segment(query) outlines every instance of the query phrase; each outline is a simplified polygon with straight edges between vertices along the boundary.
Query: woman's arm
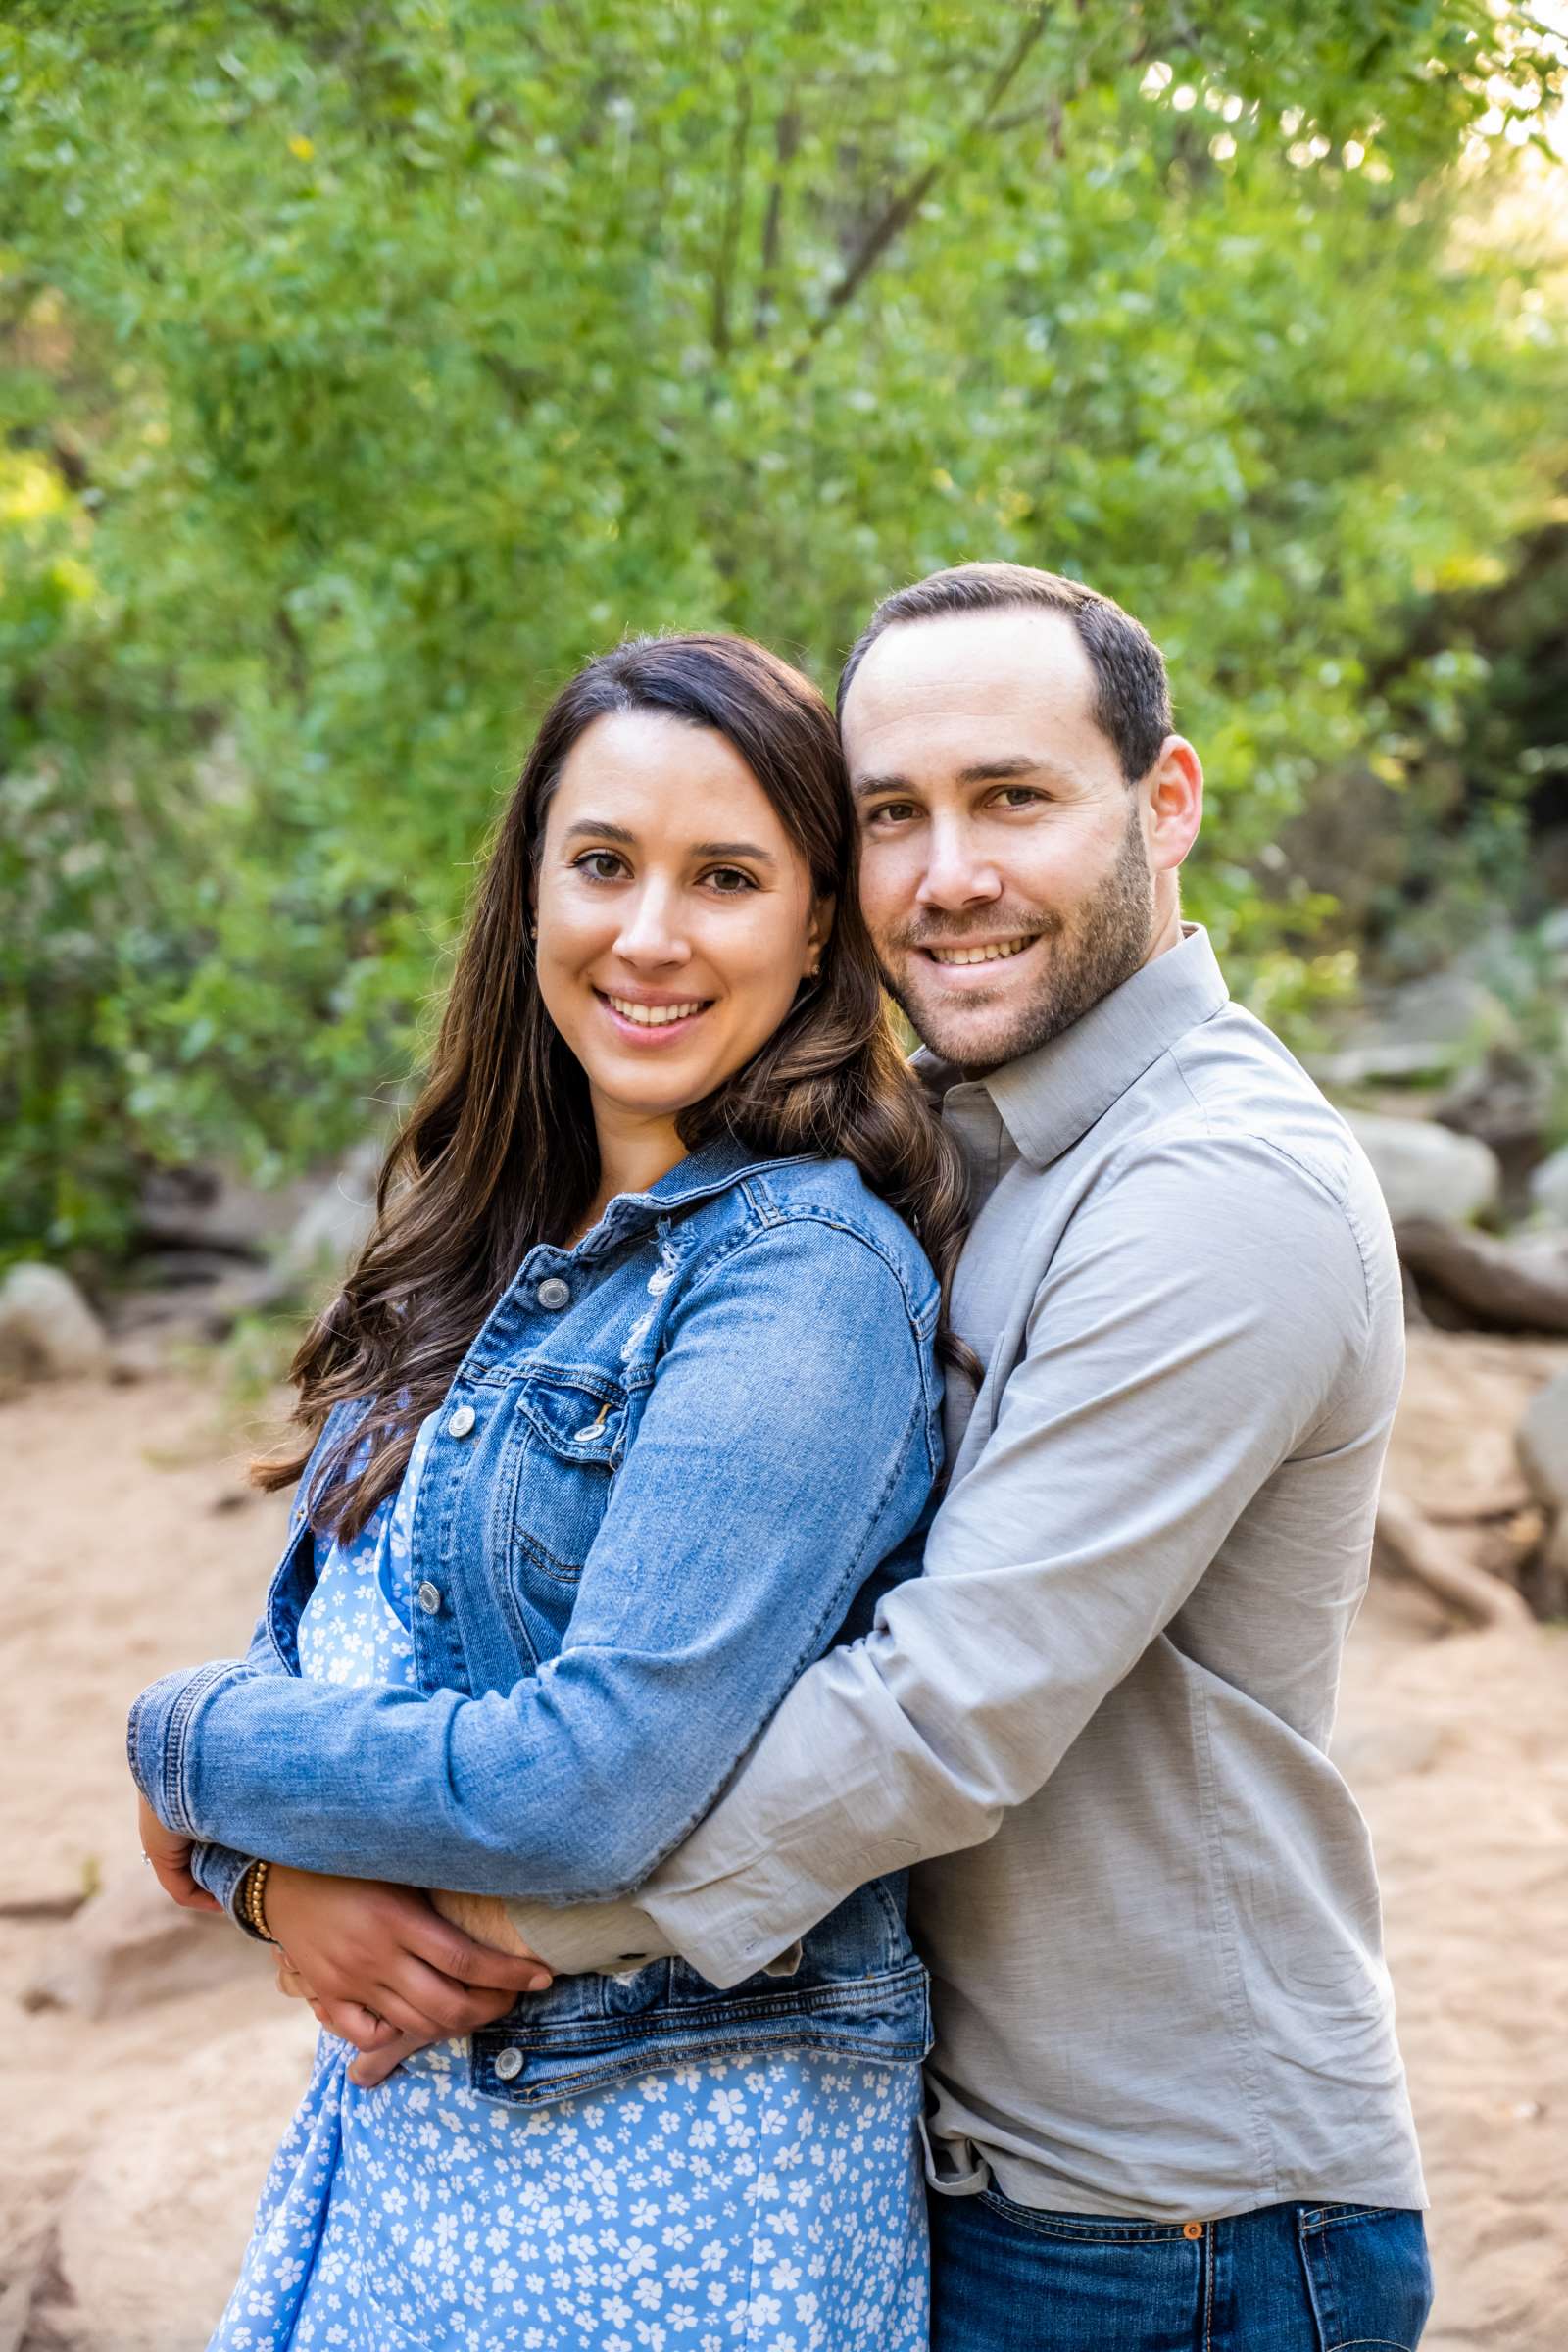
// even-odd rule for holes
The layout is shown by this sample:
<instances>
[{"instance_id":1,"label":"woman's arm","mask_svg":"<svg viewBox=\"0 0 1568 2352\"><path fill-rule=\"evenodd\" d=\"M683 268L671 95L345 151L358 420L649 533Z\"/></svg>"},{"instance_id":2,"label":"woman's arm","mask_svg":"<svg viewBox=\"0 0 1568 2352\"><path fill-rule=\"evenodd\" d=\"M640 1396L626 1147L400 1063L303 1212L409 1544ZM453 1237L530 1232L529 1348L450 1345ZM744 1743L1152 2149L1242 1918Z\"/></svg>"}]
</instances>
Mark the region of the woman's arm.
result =
<instances>
[{"instance_id":1,"label":"woman's arm","mask_svg":"<svg viewBox=\"0 0 1568 2352\"><path fill-rule=\"evenodd\" d=\"M930 1352L934 1283L911 1303L897 1272L866 1240L827 1221L798 1217L755 1233L692 1288L584 1571L564 1651L509 1692L360 1690L255 1675L239 1664L212 1666L155 1685L136 1705L130 1738L139 1783L163 1820L181 1833L268 1850L298 1867L566 1900L631 1886L705 1814L791 1683L832 1639L858 1587L917 1518L933 1477L936 1390Z\"/></svg>"}]
</instances>

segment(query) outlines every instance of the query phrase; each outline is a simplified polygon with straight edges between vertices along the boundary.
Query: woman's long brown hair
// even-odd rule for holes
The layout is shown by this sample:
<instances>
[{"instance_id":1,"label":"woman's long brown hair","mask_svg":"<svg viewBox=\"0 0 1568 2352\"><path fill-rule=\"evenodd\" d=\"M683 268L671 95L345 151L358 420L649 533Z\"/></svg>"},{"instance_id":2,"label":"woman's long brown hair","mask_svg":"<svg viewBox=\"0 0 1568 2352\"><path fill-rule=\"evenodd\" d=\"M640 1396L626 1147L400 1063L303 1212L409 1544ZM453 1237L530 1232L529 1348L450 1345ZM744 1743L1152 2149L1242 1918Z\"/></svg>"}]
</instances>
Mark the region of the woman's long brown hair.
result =
<instances>
[{"instance_id":1,"label":"woman's long brown hair","mask_svg":"<svg viewBox=\"0 0 1568 2352\"><path fill-rule=\"evenodd\" d=\"M564 687L546 714L497 830L456 966L425 1087L390 1148L379 1175L376 1223L337 1296L306 1336L291 1365L298 1441L251 1468L257 1484L273 1489L297 1480L333 1402L370 1397L374 1404L313 1483L315 1524L349 1537L400 1484L419 1422L440 1403L472 1341L531 1247L564 1240L592 1201L601 1172L586 1081L542 1003L529 929L548 807L570 750L599 716L650 710L721 733L748 764L836 914L817 982L805 988L780 1026L746 1065L676 1120L688 1151L727 1135L763 1157L803 1152L846 1157L916 1232L943 1284L945 1360L973 1365L946 1329L946 1296L964 1229L966 1179L959 1152L911 1076L895 1034L857 893L857 834L834 717L812 684L762 647L742 638L696 634L633 641L593 661ZM343 1473L367 1443L369 1453L351 1479Z\"/></svg>"}]
</instances>

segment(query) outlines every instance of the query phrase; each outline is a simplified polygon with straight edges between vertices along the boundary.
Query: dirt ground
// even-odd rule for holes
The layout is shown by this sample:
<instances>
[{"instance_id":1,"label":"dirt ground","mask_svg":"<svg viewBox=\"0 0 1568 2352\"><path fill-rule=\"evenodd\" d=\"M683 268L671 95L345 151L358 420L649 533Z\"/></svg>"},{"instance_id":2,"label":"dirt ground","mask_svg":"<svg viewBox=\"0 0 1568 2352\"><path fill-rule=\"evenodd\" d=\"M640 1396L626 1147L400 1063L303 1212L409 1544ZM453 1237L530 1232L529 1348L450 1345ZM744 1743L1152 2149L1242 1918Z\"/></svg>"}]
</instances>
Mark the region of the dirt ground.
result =
<instances>
[{"instance_id":1,"label":"dirt ground","mask_svg":"<svg viewBox=\"0 0 1568 2352\"><path fill-rule=\"evenodd\" d=\"M310 2020L277 1999L262 1960L223 1925L199 1923L122 1970L106 2015L24 2003L29 1989L60 1980L61 1909L86 1884L123 1885L130 1911L144 1905L122 1745L125 1701L158 1671L242 1646L283 1525L284 1503L245 1489L235 1441L200 1381L171 1374L122 1388L54 1386L3 1406L6 1758L0 1777L0 1999L7 2015L0 2087L0 2352L199 2352L233 2277L266 2159L305 2079ZM1568 2139L1568 1633L1554 1629L1477 1635L1452 1631L1412 1586L1376 1582L1350 1650L1338 1748L1377 1838L1402 2034L1427 2156L1439 2295L1430 2352L1561 2352L1568 2333L1568 2230L1561 2202ZM1441 1414L1421 1436L1442 1455Z\"/></svg>"}]
</instances>

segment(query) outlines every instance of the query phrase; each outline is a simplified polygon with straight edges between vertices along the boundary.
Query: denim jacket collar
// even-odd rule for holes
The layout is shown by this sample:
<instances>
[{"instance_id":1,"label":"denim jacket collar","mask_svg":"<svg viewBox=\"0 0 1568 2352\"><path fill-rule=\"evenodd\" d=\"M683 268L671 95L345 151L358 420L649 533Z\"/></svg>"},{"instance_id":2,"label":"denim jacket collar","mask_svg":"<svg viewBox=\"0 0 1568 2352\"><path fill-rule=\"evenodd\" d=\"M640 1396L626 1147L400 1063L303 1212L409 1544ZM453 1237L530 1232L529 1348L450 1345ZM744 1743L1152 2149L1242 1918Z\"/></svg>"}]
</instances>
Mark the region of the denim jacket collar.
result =
<instances>
[{"instance_id":1,"label":"denim jacket collar","mask_svg":"<svg viewBox=\"0 0 1568 2352\"><path fill-rule=\"evenodd\" d=\"M760 1152L737 1137L723 1135L688 1154L647 1190L617 1195L597 1223L572 1250L553 1250L563 1260L595 1256L618 1246L633 1235L728 1189L752 1175L810 1156L803 1153L786 1160Z\"/></svg>"}]
</instances>

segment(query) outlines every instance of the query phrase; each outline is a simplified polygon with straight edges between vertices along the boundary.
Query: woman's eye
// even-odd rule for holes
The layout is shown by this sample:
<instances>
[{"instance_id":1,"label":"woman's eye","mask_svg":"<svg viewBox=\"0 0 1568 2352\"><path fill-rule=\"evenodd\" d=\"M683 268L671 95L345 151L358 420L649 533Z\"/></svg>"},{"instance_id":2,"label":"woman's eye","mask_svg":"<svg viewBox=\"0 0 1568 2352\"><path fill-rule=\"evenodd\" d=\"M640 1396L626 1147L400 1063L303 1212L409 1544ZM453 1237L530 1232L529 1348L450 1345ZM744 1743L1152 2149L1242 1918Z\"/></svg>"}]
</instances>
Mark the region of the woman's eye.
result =
<instances>
[{"instance_id":1,"label":"woman's eye","mask_svg":"<svg viewBox=\"0 0 1568 2352\"><path fill-rule=\"evenodd\" d=\"M710 871L706 880L717 890L719 895L739 895L756 887L753 877L740 868L720 867Z\"/></svg>"},{"instance_id":2,"label":"woman's eye","mask_svg":"<svg viewBox=\"0 0 1568 2352\"><path fill-rule=\"evenodd\" d=\"M574 870L586 874L588 878L598 881L610 881L617 878L623 870L622 862L616 854L606 850L588 852L573 861Z\"/></svg>"}]
</instances>

